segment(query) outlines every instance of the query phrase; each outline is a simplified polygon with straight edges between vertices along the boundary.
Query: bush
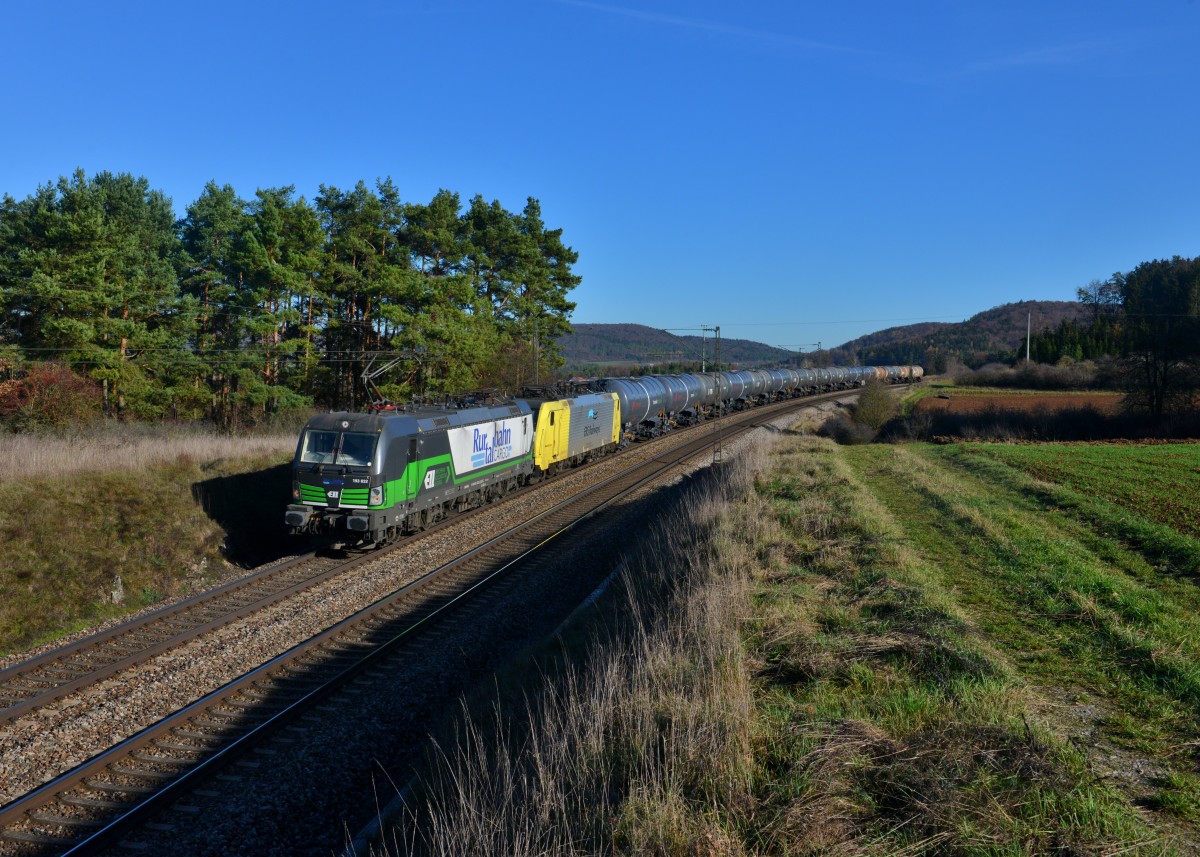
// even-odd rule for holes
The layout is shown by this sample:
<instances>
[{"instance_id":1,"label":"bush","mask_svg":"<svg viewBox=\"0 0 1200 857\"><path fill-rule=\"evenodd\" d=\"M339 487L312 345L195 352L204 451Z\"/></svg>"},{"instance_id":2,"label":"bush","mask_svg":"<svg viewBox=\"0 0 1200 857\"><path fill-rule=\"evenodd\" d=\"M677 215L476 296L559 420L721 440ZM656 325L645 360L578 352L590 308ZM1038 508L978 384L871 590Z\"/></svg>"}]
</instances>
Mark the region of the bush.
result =
<instances>
[{"instance_id":1,"label":"bush","mask_svg":"<svg viewBox=\"0 0 1200 857\"><path fill-rule=\"evenodd\" d=\"M843 414L838 414L821 425L817 432L819 436L831 438L840 445L853 445L870 443L875 439L876 430Z\"/></svg>"},{"instance_id":2,"label":"bush","mask_svg":"<svg viewBox=\"0 0 1200 857\"><path fill-rule=\"evenodd\" d=\"M852 410L853 417L856 422L876 432L886 423L897 414L898 408L894 397L884 383L872 381L864 386Z\"/></svg>"},{"instance_id":3,"label":"bush","mask_svg":"<svg viewBox=\"0 0 1200 857\"><path fill-rule=\"evenodd\" d=\"M1063 358L1055 365L1026 363L1013 367L997 363L988 364L976 370L963 368L954 373L954 380L958 385L1006 388L1047 390L1110 389L1118 384L1111 359L1098 362L1080 361Z\"/></svg>"},{"instance_id":4,"label":"bush","mask_svg":"<svg viewBox=\"0 0 1200 857\"><path fill-rule=\"evenodd\" d=\"M874 441L882 428L892 422L898 413L897 401L887 385L872 380L863 387L856 402L849 409L825 421L816 432L819 436L831 438L839 444L850 445L870 443Z\"/></svg>"},{"instance_id":5,"label":"bush","mask_svg":"<svg viewBox=\"0 0 1200 857\"><path fill-rule=\"evenodd\" d=\"M101 393L92 381L76 373L64 364L46 364L32 365L21 379L0 382L0 421L11 430L50 429L60 431L88 426L101 418Z\"/></svg>"}]
</instances>

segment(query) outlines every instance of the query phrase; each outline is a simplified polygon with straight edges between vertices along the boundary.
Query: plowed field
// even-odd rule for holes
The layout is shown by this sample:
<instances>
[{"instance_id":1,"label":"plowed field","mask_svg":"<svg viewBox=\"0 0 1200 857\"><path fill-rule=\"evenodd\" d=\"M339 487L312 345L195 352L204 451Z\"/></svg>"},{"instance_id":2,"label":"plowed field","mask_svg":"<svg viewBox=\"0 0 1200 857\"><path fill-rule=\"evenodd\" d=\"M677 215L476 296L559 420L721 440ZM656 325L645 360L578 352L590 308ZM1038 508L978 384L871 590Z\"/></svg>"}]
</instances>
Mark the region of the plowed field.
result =
<instances>
[{"instance_id":1,"label":"plowed field","mask_svg":"<svg viewBox=\"0 0 1200 857\"><path fill-rule=\"evenodd\" d=\"M1046 393L1042 394L1002 394L950 396L949 398L927 397L920 400L914 407L914 412L946 412L954 414L972 414L998 410L1017 411L1035 411L1050 412L1091 407L1103 413L1115 413L1120 407L1122 396L1116 393Z\"/></svg>"}]
</instances>

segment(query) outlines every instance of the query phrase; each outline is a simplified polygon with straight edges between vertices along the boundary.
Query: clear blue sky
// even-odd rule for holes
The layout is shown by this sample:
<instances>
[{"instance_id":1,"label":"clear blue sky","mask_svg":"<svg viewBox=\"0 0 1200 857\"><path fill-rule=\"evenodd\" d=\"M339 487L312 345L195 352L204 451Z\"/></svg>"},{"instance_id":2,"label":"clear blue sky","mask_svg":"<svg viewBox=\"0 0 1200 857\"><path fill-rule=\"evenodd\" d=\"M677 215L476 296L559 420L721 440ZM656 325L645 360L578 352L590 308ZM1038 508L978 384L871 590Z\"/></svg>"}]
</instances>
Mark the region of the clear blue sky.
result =
<instances>
[{"instance_id":1,"label":"clear blue sky","mask_svg":"<svg viewBox=\"0 0 1200 857\"><path fill-rule=\"evenodd\" d=\"M407 200L426 201L441 187L520 210L527 195L540 198L546 222L579 252L576 322L635 322L668 329L720 324L723 334L781 345L835 344L870 331L918 320L958 320L1000 303L1024 299L1073 299L1076 287L1149 259L1200 253L1200 3L1182 0L1055 2L715 2L711 0L423 0L419 2L91 2L7 4L2 33L6 83L0 95L0 190L19 198L75 168L133 172L168 194L181 214L210 178L250 197L256 188L291 184L311 200L321 183L344 187L390 175Z\"/></svg>"}]
</instances>

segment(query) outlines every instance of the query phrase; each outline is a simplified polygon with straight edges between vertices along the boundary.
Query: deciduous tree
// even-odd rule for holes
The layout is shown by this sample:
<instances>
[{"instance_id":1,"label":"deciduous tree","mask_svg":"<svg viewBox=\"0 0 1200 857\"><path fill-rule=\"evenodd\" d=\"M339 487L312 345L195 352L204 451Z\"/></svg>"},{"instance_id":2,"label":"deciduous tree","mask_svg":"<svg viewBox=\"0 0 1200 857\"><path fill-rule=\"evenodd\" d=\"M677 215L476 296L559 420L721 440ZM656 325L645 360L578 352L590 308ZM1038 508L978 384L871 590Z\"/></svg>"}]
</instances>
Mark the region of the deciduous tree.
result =
<instances>
[{"instance_id":1,"label":"deciduous tree","mask_svg":"<svg viewBox=\"0 0 1200 857\"><path fill-rule=\"evenodd\" d=\"M1169 260L1157 260L1143 263L1119 280L1123 301L1123 345L1130 372L1131 398L1157 419L1195 395L1200 377L1197 373L1200 359L1200 260L1176 257Z\"/></svg>"}]
</instances>

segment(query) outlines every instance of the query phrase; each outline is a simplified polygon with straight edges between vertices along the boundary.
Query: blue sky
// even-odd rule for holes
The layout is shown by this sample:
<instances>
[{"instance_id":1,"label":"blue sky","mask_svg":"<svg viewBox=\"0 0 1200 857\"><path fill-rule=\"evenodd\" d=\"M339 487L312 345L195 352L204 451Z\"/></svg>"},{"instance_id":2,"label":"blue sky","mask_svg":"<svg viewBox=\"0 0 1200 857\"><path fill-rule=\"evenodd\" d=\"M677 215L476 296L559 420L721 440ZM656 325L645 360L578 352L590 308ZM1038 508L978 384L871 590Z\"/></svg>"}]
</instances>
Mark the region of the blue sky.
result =
<instances>
[{"instance_id":1,"label":"blue sky","mask_svg":"<svg viewBox=\"0 0 1200 857\"><path fill-rule=\"evenodd\" d=\"M3 37L7 83L0 93L0 190L19 198L76 168L133 172L171 196L180 214L212 178L249 198L257 188L292 184L311 200L321 183L342 187L391 175L406 200L426 201L442 187L520 210L529 195L541 200L546 222L579 252L576 322L633 322L671 329L720 324L723 335L809 349L912 320L959 320L997 304L1024 299L1073 299L1076 287L1153 258L1200 255L1200 3L1189 0L1070 2L727 2L546 0L379 2L98 2L7 5Z\"/></svg>"}]
</instances>

